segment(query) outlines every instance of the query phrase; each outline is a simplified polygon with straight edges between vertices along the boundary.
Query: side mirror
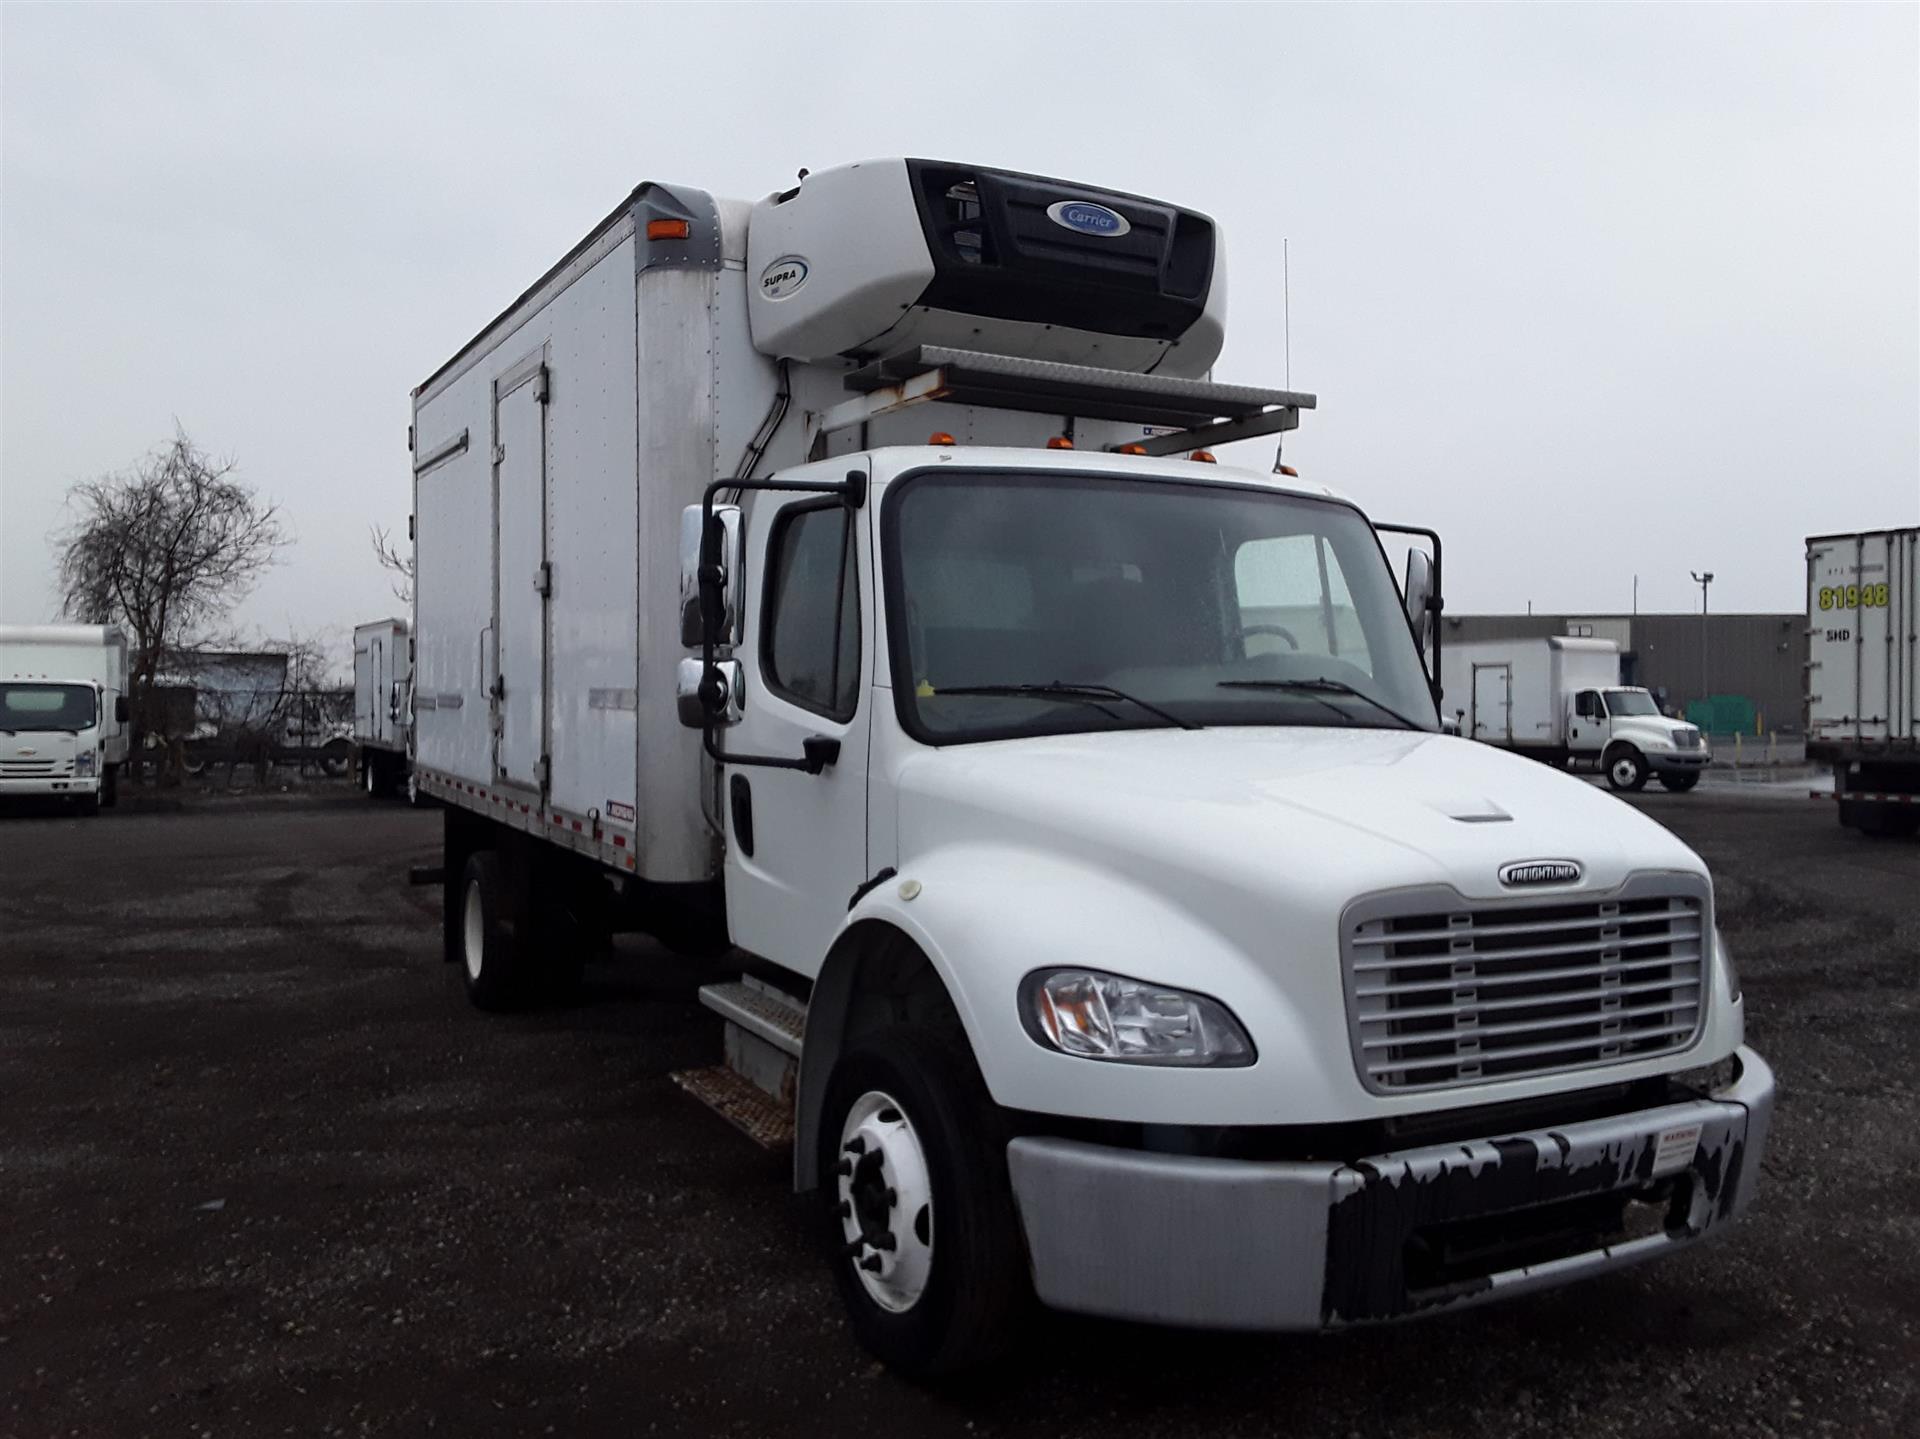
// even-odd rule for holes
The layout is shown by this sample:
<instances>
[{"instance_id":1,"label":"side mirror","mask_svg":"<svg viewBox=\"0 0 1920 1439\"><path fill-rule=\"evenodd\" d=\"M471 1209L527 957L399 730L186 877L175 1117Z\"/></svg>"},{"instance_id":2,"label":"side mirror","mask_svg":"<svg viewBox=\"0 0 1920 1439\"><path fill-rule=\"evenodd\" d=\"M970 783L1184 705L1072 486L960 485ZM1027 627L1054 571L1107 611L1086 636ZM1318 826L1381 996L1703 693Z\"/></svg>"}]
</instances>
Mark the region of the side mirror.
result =
<instances>
[{"instance_id":1,"label":"side mirror","mask_svg":"<svg viewBox=\"0 0 1920 1439\"><path fill-rule=\"evenodd\" d=\"M115 698L114 707L114 718L116 723L123 724L128 723L130 716L130 707L127 697L122 695Z\"/></svg>"},{"instance_id":2,"label":"side mirror","mask_svg":"<svg viewBox=\"0 0 1920 1439\"><path fill-rule=\"evenodd\" d=\"M712 520L720 530L719 559L723 573L721 613L717 618L715 643L723 648L738 642L742 622L741 589L743 573L741 511L737 505L715 505ZM680 589L681 643L689 648L701 646L703 639L703 620L699 580L703 510L698 504L683 508L680 532Z\"/></svg>"},{"instance_id":3,"label":"side mirror","mask_svg":"<svg viewBox=\"0 0 1920 1439\"><path fill-rule=\"evenodd\" d=\"M1433 625L1433 567L1431 559L1423 550L1409 549L1407 558L1404 605L1418 650L1423 656L1427 653Z\"/></svg>"},{"instance_id":4,"label":"side mirror","mask_svg":"<svg viewBox=\"0 0 1920 1439\"><path fill-rule=\"evenodd\" d=\"M676 670L676 696L678 716L684 726L694 729L705 729L710 718L721 724L734 724L742 717L744 668L739 660L718 660L704 674L700 658L688 657L679 661Z\"/></svg>"}]
</instances>

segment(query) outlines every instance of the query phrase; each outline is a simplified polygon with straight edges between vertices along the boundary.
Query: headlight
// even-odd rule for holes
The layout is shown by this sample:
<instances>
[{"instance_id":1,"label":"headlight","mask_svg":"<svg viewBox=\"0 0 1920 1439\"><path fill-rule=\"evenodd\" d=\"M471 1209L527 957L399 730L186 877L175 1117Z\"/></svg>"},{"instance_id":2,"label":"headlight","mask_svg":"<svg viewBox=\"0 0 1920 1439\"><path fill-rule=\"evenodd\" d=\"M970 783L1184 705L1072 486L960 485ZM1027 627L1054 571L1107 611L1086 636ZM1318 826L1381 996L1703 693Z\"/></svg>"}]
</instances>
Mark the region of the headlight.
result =
<instances>
[{"instance_id":1,"label":"headlight","mask_svg":"<svg viewBox=\"0 0 1920 1439\"><path fill-rule=\"evenodd\" d=\"M85 777L93 775L95 771L96 756L91 750L76 754L74 762L74 774L79 777Z\"/></svg>"},{"instance_id":2,"label":"headlight","mask_svg":"<svg viewBox=\"0 0 1920 1439\"><path fill-rule=\"evenodd\" d=\"M1211 998L1098 971L1053 970L1031 973L1021 985L1021 1019L1036 1042L1069 1055L1097 1060L1193 1067L1240 1067L1254 1063L1254 1046L1241 1025L1223 1005Z\"/></svg>"},{"instance_id":3,"label":"headlight","mask_svg":"<svg viewBox=\"0 0 1920 1439\"><path fill-rule=\"evenodd\" d=\"M1713 930L1713 939L1714 949L1726 971L1730 1000L1737 1002L1742 998L1742 988L1740 976L1731 952L1716 924Z\"/></svg>"}]
</instances>

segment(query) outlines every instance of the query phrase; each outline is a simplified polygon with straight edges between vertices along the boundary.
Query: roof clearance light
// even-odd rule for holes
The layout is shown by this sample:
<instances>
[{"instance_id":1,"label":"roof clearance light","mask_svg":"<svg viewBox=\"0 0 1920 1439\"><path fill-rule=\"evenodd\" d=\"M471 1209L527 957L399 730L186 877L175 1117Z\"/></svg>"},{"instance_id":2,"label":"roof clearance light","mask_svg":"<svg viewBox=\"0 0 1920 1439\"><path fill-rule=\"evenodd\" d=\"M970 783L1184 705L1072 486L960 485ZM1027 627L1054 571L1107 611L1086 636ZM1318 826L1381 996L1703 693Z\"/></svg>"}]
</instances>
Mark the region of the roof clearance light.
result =
<instances>
[{"instance_id":1,"label":"roof clearance light","mask_svg":"<svg viewBox=\"0 0 1920 1439\"><path fill-rule=\"evenodd\" d=\"M935 432L929 436L927 443L932 446L945 446L950 447L956 444L955 438L948 432Z\"/></svg>"},{"instance_id":2,"label":"roof clearance light","mask_svg":"<svg viewBox=\"0 0 1920 1439\"><path fill-rule=\"evenodd\" d=\"M1065 436L1056 436L1048 439L1047 448L1051 450L1071 450L1075 447L1073 441Z\"/></svg>"},{"instance_id":3,"label":"roof clearance light","mask_svg":"<svg viewBox=\"0 0 1920 1439\"><path fill-rule=\"evenodd\" d=\"M1217 463L1215 455L1209 451L1201 449L1192 452L1188 458L1192 461L1207 463Z\"/></svg>"},{"instance_id":4,"label":"roof clearance light","mask_svg":"<svg viewBox=\"0 0 1920 1439\"><path fill-rule=\"evenodd\" d=\"M1148 452L1144 446L1136 443L1119 446L1116 453L1127 455L1145 456Z\"/></svg>"},{"instance_id":5,"label":"roof clearance light","mask_svg":"<svg viewBox=\"0 0 1920 1439\"><path fill-rule=\"evenodd\" d=\"M646 236L649 241L690 238L690 223L683 219L656 219L648 221L646 228Z\"/></svg>"},{"instance_id":6,"label":"roof clearance light","mask_svg":"<svg viewBox=\"0 0 1920 1439\"><path fill-rule=\"evenodd\" d=\"M1297 478L1299 477L1299 472L1291 466L1282 464L1277 467L1277 473L1283 476Z\"/></svg>"}]
</instances>

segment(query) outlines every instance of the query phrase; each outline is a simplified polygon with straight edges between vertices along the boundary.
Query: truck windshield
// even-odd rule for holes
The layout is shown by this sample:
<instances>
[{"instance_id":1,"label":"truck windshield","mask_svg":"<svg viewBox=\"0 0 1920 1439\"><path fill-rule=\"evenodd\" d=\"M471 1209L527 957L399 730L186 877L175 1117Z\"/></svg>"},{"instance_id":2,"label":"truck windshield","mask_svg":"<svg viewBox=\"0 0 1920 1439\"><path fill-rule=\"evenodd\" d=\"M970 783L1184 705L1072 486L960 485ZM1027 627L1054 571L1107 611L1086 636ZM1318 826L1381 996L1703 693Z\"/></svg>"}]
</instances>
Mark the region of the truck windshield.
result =
<instances>
[{"instance_id":1,"label":"truck windshield","mask_svg":"<svg viewBox=\"0 0 1920 1439\"><path fill-rule=\"evenodd\" d=\"M97 710L94 690L90 685L10 682L0 682L0 730L19 732L34 731L79 731L95 724Z\"/></svg>"},{"instance_id":2,"label":"truck windshield","mask_svg":"<svg viewBox=\"0 0 1920 1439\"><path fill-rule=\"evenodd\" d=\"M888 496L882 522L896 703L908 732L933 743L1124 728L1279 725L1438 729L1434 703L1390 572L1369 524L1348 505L1224 484L942 470L905 479Z\"/></svg>"},{"instance_id":3,"label":"truck windshield","mask_svg":"<svg viewBox=\"0 0 1920 1439\"><path fill-rule=\"evenodd\" d=\"M1651 695L1646 691L1634 689L1624 690L1608 690L1603 693L1609 715L1615 717L1644 716L1658 716L1660 712Z\"/></svg>"}]
</instances>

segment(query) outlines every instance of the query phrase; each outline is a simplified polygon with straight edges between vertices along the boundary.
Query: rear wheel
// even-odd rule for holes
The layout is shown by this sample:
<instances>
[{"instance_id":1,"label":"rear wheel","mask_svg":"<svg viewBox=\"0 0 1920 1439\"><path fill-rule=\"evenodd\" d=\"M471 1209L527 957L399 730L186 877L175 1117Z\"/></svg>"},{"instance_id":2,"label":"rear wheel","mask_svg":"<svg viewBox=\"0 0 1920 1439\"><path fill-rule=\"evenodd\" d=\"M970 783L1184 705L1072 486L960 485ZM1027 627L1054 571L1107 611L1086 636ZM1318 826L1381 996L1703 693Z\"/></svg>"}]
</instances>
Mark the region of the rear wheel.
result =
<instances>
[{"instance_id":1,"label":"rear wheel","mask_svg":"<svg viewBox=\"0 0 1920 1439\"><path fill-rule=\"evenodd\" d=\"M1678 772L1676 773L1664 773L1659 776L1659 783L1670 792L1681 793L1689 791L1697 785L1700 775L1696 772Z\"/></svg>"},{"instance_id":2,"label":"rear wheel","mask_svg":"<svg viewBox=\"0 0 1920 1439\"><path fill-rule=\"evenodd\" d=\"M910 1375L933 1376L975 1366L1009 1346L1031 1301L1030 1283L1007 1169L1004 1126L965 1046L926 1029L896 1028L864 1041L838 1061L829 1080L820 1133L823 1234L852 1327L863 1344L886 1363Z\"/></svg>"},{"instance_id":3,"label":"rear wheel","mask_svg":"<svg viewBox=\"0 0 1920 1439\"><path fill-rule=\"evenodd\" d=\"M1645 760L1637 750L1630 746L1622 745L1608 752L1603 765L1609 787L1618 792L1638 791L1644 788L1650 773Z\"/></svg>"},{"instance_id":4,"label":"rear wheel","mask_svg":"<svg viewBox=\"0 0 1920 1439\"><path fill-rule=\"evenodd\" d=\"M511 914L513 896L508 885L507 868L496 851L484 850L470 854L465 861L458 929L459 957L467 996L476 1007L491 1011L509 1011L525 1007L533 995L517 915Z\"/></svg>"}]
</instances>

